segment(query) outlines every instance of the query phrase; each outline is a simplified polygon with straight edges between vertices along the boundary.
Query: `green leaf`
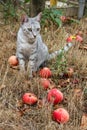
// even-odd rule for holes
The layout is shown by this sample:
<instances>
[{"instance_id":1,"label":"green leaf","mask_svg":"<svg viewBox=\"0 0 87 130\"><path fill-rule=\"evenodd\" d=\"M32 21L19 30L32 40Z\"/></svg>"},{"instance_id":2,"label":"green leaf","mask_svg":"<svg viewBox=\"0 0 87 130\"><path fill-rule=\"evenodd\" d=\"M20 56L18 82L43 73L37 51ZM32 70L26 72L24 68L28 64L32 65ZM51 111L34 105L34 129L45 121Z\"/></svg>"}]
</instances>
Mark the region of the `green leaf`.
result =
<instances>
[{"instance_id":1,"label":"green leaf","mask_svg":"<svg viewBox=\"0 0 87 130\"><path fill-rule=\"evenodd\" d=\"M55 18L55 21L60 28L62 25L62 23L60 19L59 18Z\"/></svg>"},{"instance_id":2,"label":"green leaf","mask_svg":"<svg viewBox=\"0 0 87 130\"><path fill-rule=\"evenodd\" d=\"M54 16L51 12L50 16L53 21L55 20Z\"/></svg>"},{"instance_id":3,"label":"green leaf","mask_svg":"<svg viewBox=\"0 0 87 130\"><path fill-rule=\"evenodd\" d=\"M26 3L30 2L30 0L25 0L24 3Z\"/></svg>"},{"instance_id":4,"label":"green leaf","mask_svg":"<svg viewBox=\"0 0 87 130\"><path fill-rule=\"evenodd\" d=\"M62 23L61 19L60 21L60 16L62 16L62 11L59 10L55 8L49 8L51 9L46 9L43 11L42 20L43 22L41 23L46 23L43 21L47 20L51 20L55 23L60 27L61 27Z\"/></svg>"},{"instance_id":5,"label":"green leaf","mask_svg":"<svg viewBox=\"0 0 87 130\"><path fill-rule=\"evenodd\" d=\"M57 16L61 16L62 14L62 12L60 10L56 9L52 9L53 16L54 14L57 18Z\"/></svg>"},{"instance_id":6,"label":"green leaf","mask_svg":"<svg viewBox=\"0 0 87 130\"><path fill-rule=\"evenodd\" d=\"M71 18L70 21L73 22L77 23L78 25L80 23L79 20L78 20Z\"/></svg>"}]
</instances>

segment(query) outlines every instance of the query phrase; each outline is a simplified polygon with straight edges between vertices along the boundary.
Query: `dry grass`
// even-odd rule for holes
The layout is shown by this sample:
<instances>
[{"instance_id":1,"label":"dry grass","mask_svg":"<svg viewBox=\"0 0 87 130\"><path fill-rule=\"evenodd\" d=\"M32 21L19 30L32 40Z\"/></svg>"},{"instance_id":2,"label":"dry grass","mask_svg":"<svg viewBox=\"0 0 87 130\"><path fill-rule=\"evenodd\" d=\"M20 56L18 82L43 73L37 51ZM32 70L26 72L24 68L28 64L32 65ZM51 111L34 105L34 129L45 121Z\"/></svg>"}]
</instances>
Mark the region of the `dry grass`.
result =
<instances>
[{"instance_id":1,"label":"dry grass","mask_svg":"<svg viewBox=\"0 0 87 130\"><path fill-rule=\"evenodd\" d=\"M13 32L16 33L18 29L19 25L15 23L15 26L7 25L3 25L0 29L0 130L80 130L81 119L83 108L83 92L87 85L87 50L79 49L79 47L78 43L74 41L75 47L74 45L66 55L68 66L69 67L73 67L74 69L74 75L70 80L65 86L59 88L64 94L65 99L62 103L57 106L53 106L46 102L47 91L44 90L39 83L40 79L38 75L34 78L31 80L26 79L26 77L20 77L18 68L13 69L9 66L8 62L8 58L16 52L16 39L15 34L11 33ZM66 43L65 41L68 34L74 34L78 31L76 30L80 30L83 32L84 44L87 45L87 23L83 20L82 20L79 25L73 24L69 26L67 26L67 25L62 28L54 29L53 25L49 28L43 29L43 31L42 35L44 40L47 44L50 52L51 52L60 48L64 46ZM52 120L52 110L55 109L60 106L66 108L68 111L70 115L70 119L68 123L63 125L59 124ZM33 106L29 106L24 104L23 105L21 99L24 92L32 92L36 94L39 100L37 104ZM50 79L54 81L54 84L55 82L57 89L59 86L59 81L66 81L68 79L63 79L61 80L59 77L55 76ZM75 95L75 89L81 89L82 93L79 98ZM73 82L72 81L76 78L80 79L79 80L78 84L73 84ZM51 68L50 64L48 62L48 66ZM54 65L54 61L50 63Z\"/></svg>"}]
</instances>

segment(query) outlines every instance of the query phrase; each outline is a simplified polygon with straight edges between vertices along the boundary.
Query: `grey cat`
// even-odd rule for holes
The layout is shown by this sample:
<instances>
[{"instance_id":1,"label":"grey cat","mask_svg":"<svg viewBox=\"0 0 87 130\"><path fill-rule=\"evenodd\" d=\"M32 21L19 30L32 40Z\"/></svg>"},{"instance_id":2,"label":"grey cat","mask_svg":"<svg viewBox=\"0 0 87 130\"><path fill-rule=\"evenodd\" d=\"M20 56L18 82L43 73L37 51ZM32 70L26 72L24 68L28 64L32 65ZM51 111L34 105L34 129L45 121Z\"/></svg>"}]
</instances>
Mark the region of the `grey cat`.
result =
<instances>
[{"instance_id":1,"label":"grey cat","mask_svg":"<svg viewBox=\"0 0 87 130\"><path fill-rule=\"evenodd\" d=\"M35 72L39 69L40 65L44 63L46 61L56 57L58 55L63 51L65 52L69 50L69 49L72 45L72 43L68 43L64 48L54 52L51 54L49 54L48 49L48 48L44 42L43 43L40 33L41 28L40 25L41 14L43 13L39 13L36 17L30 18L28 16L24 16L22 19L22 23L18 32L17 39L17 46L16 55L19 61L19 64L20 70L25 72L25 64L27 59L28 63L27 70L29 73L29 77L32 77L33 76L33 72Z\"/></svg>"}]
</instances>

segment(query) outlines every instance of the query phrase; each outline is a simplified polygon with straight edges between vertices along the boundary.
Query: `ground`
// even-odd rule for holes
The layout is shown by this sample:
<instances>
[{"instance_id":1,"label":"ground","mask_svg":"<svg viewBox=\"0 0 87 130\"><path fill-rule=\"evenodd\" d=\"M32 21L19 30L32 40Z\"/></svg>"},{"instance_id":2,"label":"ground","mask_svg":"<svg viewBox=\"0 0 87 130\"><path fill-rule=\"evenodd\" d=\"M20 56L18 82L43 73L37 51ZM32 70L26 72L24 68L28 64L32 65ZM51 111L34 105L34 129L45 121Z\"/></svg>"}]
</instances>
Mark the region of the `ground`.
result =
<instances>
[{"instance_id":1,"label":"ground","mask_svg":"<svg viewBox=\"0 0 87 130\"><path fill-rule=\"evenodd\" d=\"M49 89L55 87L62 91L64 96L64 100L59 104L54 106L51 104L47 102L47 94L49 90L44 90L42 86L40 84L40 80L41 78L37 72L37 75L32 79L27 79L29 78L22 76L21 78L19 72L20 72L19 67L14 67L10 66L8 62L8 58L12 55L15 55L16 51L16 35L19 27L20 22L13 22L9 24L5 25L2 20L0 23L0 130L81 130L79 129L87 130L87 126L83 123L82 125L81 123L83 112L85 109L83 103L84 105L84 91L87 87L87 18L82 18L84 19L80 20L79 24L75 23L65 24L60 28L54 27L53 23L50 23L49 27L42 28L42 29L41 33L44 41L47 45L49 49L49 52L62 48L66 43L66 38L70 35L75 35L79 34L83 38L83 42L81 43L77 41L74 38L73 43L74 45L64 57L66 60L66 65L65 69L62 70L62 66L60 66L60 69L56 67L56 63L58 67L58 65L57 58L50 62L46 65L51 69L52 73L52 77L48 79L51 81L51 85ZM52 119L52 112L55 108L56 109L60 107L64 108L68 111L70 116L70 120L65 124L59 124ZM38 98L38 102L34 105L33 106L27 105L22 102L22 97L25 92L31 92L35 94ZM68 76L63 74L69 69L67 68L73 68L74 72L72 76Z\"/></svg>"}]
</instances>

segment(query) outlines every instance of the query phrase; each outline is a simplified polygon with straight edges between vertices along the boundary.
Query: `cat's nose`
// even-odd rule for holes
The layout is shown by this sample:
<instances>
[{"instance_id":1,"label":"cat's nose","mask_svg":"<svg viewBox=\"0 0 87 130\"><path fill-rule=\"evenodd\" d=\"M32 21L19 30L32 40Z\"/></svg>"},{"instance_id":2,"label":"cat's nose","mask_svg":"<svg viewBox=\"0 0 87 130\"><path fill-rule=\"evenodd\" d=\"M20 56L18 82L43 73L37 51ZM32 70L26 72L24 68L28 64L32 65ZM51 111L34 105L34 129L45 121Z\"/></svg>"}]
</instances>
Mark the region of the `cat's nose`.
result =
<instances>
[{"instance_id":1,"label":"cat's nose","mask_svg":"<svg viewBox=\"0 0 87 130\"><path fill-rule=\"evenodd\" d=\"M36 34L34 34L34 38L36 38Z\"/></svg>"}]
</instances>

